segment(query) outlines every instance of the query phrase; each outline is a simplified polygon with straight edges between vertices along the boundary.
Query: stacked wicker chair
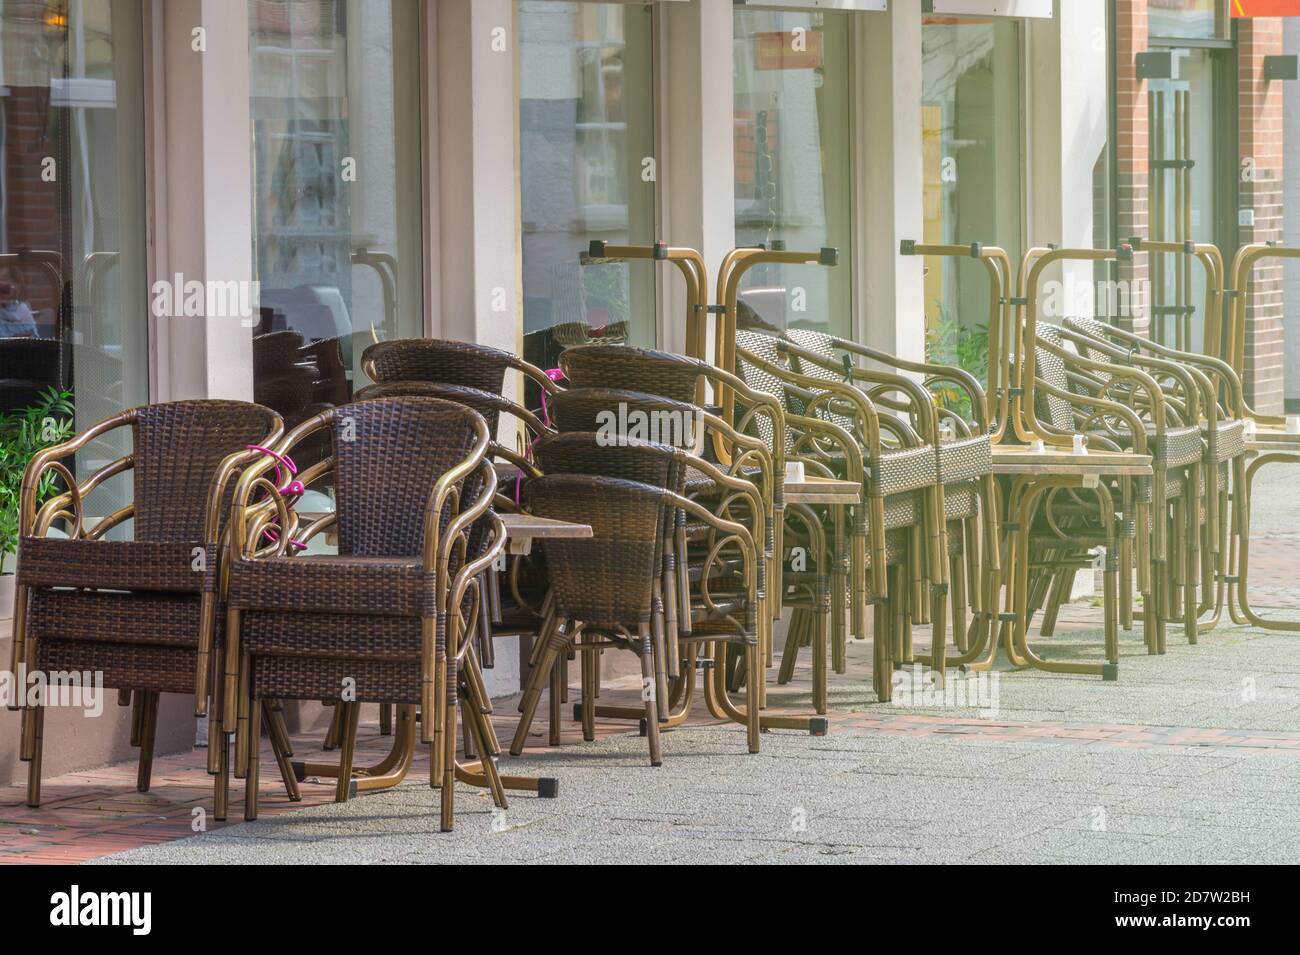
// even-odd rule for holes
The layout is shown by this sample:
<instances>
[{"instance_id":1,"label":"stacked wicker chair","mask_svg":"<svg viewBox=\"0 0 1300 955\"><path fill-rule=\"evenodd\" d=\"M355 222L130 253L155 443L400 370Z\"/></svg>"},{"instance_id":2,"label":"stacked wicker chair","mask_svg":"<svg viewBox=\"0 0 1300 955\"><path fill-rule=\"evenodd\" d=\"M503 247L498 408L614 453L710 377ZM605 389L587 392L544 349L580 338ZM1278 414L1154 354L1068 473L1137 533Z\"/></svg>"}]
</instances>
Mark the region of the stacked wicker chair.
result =
<instances>
[{"instance_id":1,"label":"stacked wicker chair","mask_svg":"<svg viewBox=\"0 0 1300 955\"><path fill-rule=\"evenodd\" d=\"M1107 551L1107 561L1118 561L1119 613L1126 628L1132 624L1131 582L1134 563L1144 608L1143 622L1149 653L1161 653L1165 648L1164 624L1170 615L1171 595L1179 573L1171 567L1169 533L1185 541L1180 529L1188 528L1185 502L1198 500L1201 442L1196 422L1198 393L1189 376L1167 362L1144 369L1095 359L1080 353L1080 336L1059 326L1039 325L1035 337L1035 428L1048 437L1066 441L1081 433L1093 448L1151 454L1153 478L1114 482L1112 492L1125 519L1122 539ZM1035 543L1043 568L1054 562L1060 570L1039 575L1031 588L1030 609L1046 604L1048 633L1058 605L1068 594L1070 564L1082 566L1087 549L1100 543L1109 522L1103 514L1095 534L1071 527L1071 521L1089 522L1086 507L1072 494L1068 505L1062 500ZM1181 401L1175 401L1162 389L1154 374L1168 377L1182 388ZM1195 630L1195 604L1190 609L1193 634Z\"/></svg>"},{"instance_id":2,"label":"stacked wicker chair","mask_svg":"<svg viewBox=\"0 0 1300 955\"><path fill-rule=\"evenodd\" d=\"M362 354L362 366L375 383L358 391L356 400L399 395L428 396L455 402L477 410L485 419L492 439L488 453L498 472L500 493L494 505L498 510L517 510L519 487L523 477L538 475L527 450L535 438L553 431L539 415L504 395L506 373L511 370L522 372L527 384L539 389L544 416L547 398L559 389L544 371L509 353L491 347L455 341L431 339L402 339L373 344ZM506 573L511 600L502 604L502 576L495 565L486 570L478 588L481 604L477 618L476 651L485 667L495 664L494 637L515 634L530 639L538 638L543 614L536 594L528 595L520 577L525 561L513 558ZM513 422L518 438L514 447L497 441L502 417ZM388 725L386 706L381 711L381 724Z\"/></svg>"},{"instance_id":3,"label":"stacked wicker chair","mask_svg":"<svg viewBox=\"0 0 1300 955\"><path fill-rule=\"evenodd\" d=\"M982 643L981 629L990 625L990 606L998 565L998 508L992 470L990 424L984 391L973 375L959 368L934 363L909 361L822 332L791 328L782 334L793 368L809 377L846 380L863 390L876 405L906 414L917 440L934 448L937 475L935 513L944 515L933 529L939 532L929 581L933 601L929 612L935 628L932 653L917 658L942 672L946 661L943 597L951 597L952 628L958 653L964 655ZM973 632L966 628L967 599L974 613ZM922 385L905 376L906 372L924 377ZM955 390L963 400L953 402L948 395ZM917 609L928 609L915 593ZM896 369L898 374L879 371L879 366ZM954 662L970 662L961 655Z\"/></svg>"},{"instance_id":4,"label":"stacked wicker chair","mask_svg":"<svg viewBox=\"0 0 1300 955\"><path fill-rule=\"evenodd\" d=\"M594 541L548 541L545 557L555 616L528 682L512 753L521 751L543 688L551 684L553 734L558 693L555 677L563 657L573 649L582 654L582 704L578 714L586 740L594 737L599 653L610 646L631 648L641 659L644 707L640 717L654 766L661 762L660 726L683 723L687 712L699 644L706 644L705 659L719 660L718 646L733 645L740 649L747 696L743 711L722 694L725 714L745 722L750 752L758 751L760 722L758 698L763 682L759 640L761 614L761 553L747 524L762 526L762 500L753 485L671 446L626 439L612 446L597 432L567 432L538 443L538 460L546 476L525 485L524 504L536 515L591 524ZM676 622L689 621L689 630L673 632L668 612L677 596L666 556L673 552L678 513L709 529L713 537L704 559L694 563L686 584L688 598ZM748 502L744 509L760 517L744 523L724 517L679 492L692 469ZM565 395L556 400L557 416L573 414ZM685 657L669 689L670 662ZM608 708L602 715L629 716L618 708Z\"/></svg>"},{"instance_id":5,"label":"stacked wicker chair","mask_svg":"<svg viewBox=\"0 0 1300 955\"><path fill-rule=\"evenodd\" d=\"M13 670L102 671L105 686L119 689L119 702L134 702L132 741L141 748L137 788L148 790L161 693L193 694L199 715L207 713L221 658L227 508L234 479L263 455L249 446L272 447L284 433L280 417L265 407L241 402L210 400L167 403L132 409L93 426L70 441L38 453L29 464L22 487ZM78 485L68 459L101 435L120 427L133 429L133 452L108 464ZM85 500L98 486L127 471L133 477L133 501L92 526L86 523ZM23 712L23 758L29 761L27 802L39 805L44 705ZM229 766L220 697L210 724L209 768L217 777L216 818L224 818ZM277 707L266 701L273 743L284 769L288 743ZM62 490L38 506L38 490L51 476L62 481ZM121 532L131 522L131 539L106 539ZM65 537L50 536L59 522L68 529ZM291 776L285 776L292 796L297 794Z\"/></svg>"},{"instance_id":6,"label":"stacked wicker chair","mask_svg":"<svg viewBox=\"0 0 1300 955\"><path fill-rule=\"evenodd\" d=\"M1173 606L1183 608L1181 619L1193 643L1198 629L1191 626L1189 605L1198 582L1201 588L1201 600L1195 611L1198 618L1212 609L1216 611L1213 620L1199 624L1200 630L1213 626L1222 608L1221 588L1228 573L1228 560L1244 529L1239 515L1230 514L1230 487L1243 487L1246 458L1245 420L1246 413L1241 380L1227 363L1211 357L1171 349L1102 322L1087 318L1066 318L1062 325L1076 336L1073 343L1088 359L1144 368L1159 380L1171 404L1189 426L1191 410L1182 395L1189 387L1196 392L1200 413L1198 423L1201 437L1200 496L1196 504L1183 507L1192 524L1177 525L1187 544L1176 549L1187 559L1176 571L1182 575L1171 588ZM1175 481L1170 490L1181 497L1182 483ZM1183 374L1172 374L1171 366ZM1182 600L1176 598L1181 588Z\"/></svg>"},{"instance_id":7,"label":"stacked wicker chair","mask_svg":"<svg viewBox=\"0 0 1300 955\"><path fill-rule=\"evenodd\" d=\"M895 662L912 660L911 629L913 621L925 620L925 611L942 604L935 591L935 603L926 607L923 598L925 582L943 583L947 576L946 532L939 518L943 504L933 437L936 431L934 408L929 399L912 404L923 423L924 438L908 423L892 415L879 413L870 395L840 379L804 374L791 367L795 345L776 337L742 329L736 336L737 371L750 386L778 397L787 409L787 420L797 417L802 421L787 428L787 439L810 465L863 484L866 505L856 509L852 532L850 573L854 612L871 603L874 617L874 689L880 701L890 700ZM937 620L935 667L942 671L942 609ZM803 419L822 419L822 428L835 427L834 433L801 431Z\"/></svg>"},{"instance_id":8,"label":"stacked wicker chair","mask_svg":"<svg viewBox=\"0 0 1300 955\"><path fill-rule=\"evenodd\" d=\"M237 486L232 531L239 550L230 568L227 659L237 661L236 679L227 681L227 714L237 713L237 753L247 758L246 818L256 818L259 699L336 699L344 716L336 799L345 800L352 790L358 707L363 701L393 704L409 720L418 705L424 741L431 743L431 785L441 788L441 826L452 828L456 771L456 712L459 693L475 696L464 709L467 737L474 736L485 752L491 752L490 726L483 716L480 676L462 641L477 603L471 583L503 548L504 533L490 507L495 486L486 422L472 409L435 398L400 396L362 401L323 412L292 431L276 450L283 454L320 431L330 434L331 455L301 478L307 484L331 476L337 510L304 526L265 474L269 464L247 470ZM329 527L338 535L338 555L289 556L289 537L303 543ZM499 805L505 798L492 759L481 761ZM273 519L280 531L265 545L265 530Z\"/></svg>"}]
</instances>

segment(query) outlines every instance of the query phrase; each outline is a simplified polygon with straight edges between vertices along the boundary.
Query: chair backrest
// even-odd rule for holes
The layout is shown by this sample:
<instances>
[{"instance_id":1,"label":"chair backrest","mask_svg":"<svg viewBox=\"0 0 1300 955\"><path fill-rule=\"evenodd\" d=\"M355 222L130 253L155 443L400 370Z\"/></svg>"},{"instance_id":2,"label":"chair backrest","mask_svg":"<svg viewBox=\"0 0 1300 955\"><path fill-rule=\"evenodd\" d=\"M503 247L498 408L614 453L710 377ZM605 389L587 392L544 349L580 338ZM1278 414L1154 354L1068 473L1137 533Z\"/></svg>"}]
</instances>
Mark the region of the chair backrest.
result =
<instances>
[{"instance_id":1,"label":"chair backrest","mask_svg":"<svg viewBox=\"0 0 1300 955\"><path fill-rule=\"evenodd\" d=\"M467 386L496 394L503 392L506 369L515 366L516 360L510 353L487 346L458 341L434 339L403 339L374 343L362 353L362 366L372 369L371 377L377 382L426 381Z\"/></svg>"},{"instance_id":2,"label":"chair backrest","mask_svg":"<svg viewBox=\"0 0 1300 955\"><path fill-rule=\"evenodd\" d=\"M628 480L676 490L677 451L668 445L632 440L610 446L598 433L574 431L545 436L534 444L535 461L545 475L584 474Z\"/></svg>"},{"instance_id":3,"label":"chair backrest","mask_svg":"<svg viewBox=\"0 0 1300 955\"><path fill-rule=\"evenodd\" d=\"M1110 340L1108 334L1108 325L1096 319L1084 317L1068 317L1062 320L1062 324L1066 329L1079 335L1107 344L1113 344ZM1082 348L1082 356L1090 360L1111 365L1112 361L1111 356L1100 350L1088 347L1085 344Z\"/></svg>"},{"instance_id":4,"label":"chair backrest","mask_svg":"<svg viewBox=\"0 0 1300 955\"><path fill-rule=\"evenodd\" d=\"M1066 432L1073 432L1075 428L1075 418L1070 404L1062 398L1037 390L1035 394L1036 400L1036 414L1057 429ZM1065 359L1036 343L1035 350L1035 367L1036 376L1054 387L1063 391L1071 390ZM1045 323L1038 323L1036 330L1038 340L1060 348L1066 347L1058 327Z\"/></svg>"},{"instance_id":5,"label":"chair backrest","mask_svg":"<svg viewBox=\"0 0 1300 955\"><path fill-rule=\"evenodd\" d=\"M406 380L400 381L375 383L362 389L354 396L356 401L371 400L378 398L402 396L430 397L461 404L479 413L484 419L491 434L495 435L499 420L500 412L511 408L512 403L500 395L467 386L443 384L445 383Z\"/></svg>"},{"instance_id":6,"label":"chair backrest","mask_svg":"<svg viewBox=\"0 0 1300 955\"><path fill-rule=\"evenodd\" d=\"M340 554L360 556L416 556L422 553L425 510L438 477L469 458L486 426L478 412L459 404L431 397L395 396L356 402L333 409L331 424L334 460L334 480ZM466 480L461 500L469 500L478 490L472 476ZM441 517L444 525L451 515L445 510Z\"/></svg>"},{"instance_id":7,"label":"chair backrest","mask_svg":"<svg viewBox=\"0 0 1300 955\"><path fill-rule=\"evenodd\" d=\"M660 549L660 530L663 525L664 490L650 485L590 475L554 475L529 481L525 490L525 506L536 516L589 524L594 534L591 539L547 540L544 545L548 571L558 612L566 618L577 619L594 626L620 626L630 629L651 619L652 591Z\"/></svg>"},{"instance_id":8,"label":"chair backrest","mask_svg":"<svg viewBox=\"0 0 1300 955\"><path fill-rule=\"evenodd\" d=\"M210 483L221 461L228 455L245 450L249 444L264 444L279 418L273 410L254 403L225 400L188 400L150 405L136 409L134 424L134 538L141 541L196 541L202 539L206 521ZM233 494L233 480L226 493Z\"/></svg>"},{"instance_id":9,"label":"chair backrest","mask_svg":"<svg viewBox=\"0 0 1300 955\"><path fill-rule=\"evenodd\" d=\"M608 444L629 440L663 444L690 450L698 449L704 437L701 409L691 403L644 392L608 387L575 387L553 396L550 403L552 423L559 432L592 432L602 435Z\"/></svg>"},{"instance_id":10,"label":"chair backrest","mask_svg":"<svg viewBox=\"0 0 1300 955\"><path fill-rule=\"evenodd\" d=\"M709 373L710 366L700 360L657 350L626 346L591 345L569 348L561 355L560 363L572 387L593 388L623 388L688 402L694 402L698 380Z\"/></svg>"},{"instance_id":11,"label":"chair backrest","mask_svg":"<svg viewBox=\"0 0 1300 955\"><path fill-rule=\"evenodd\" d=\"M789 328L782 333L782 337L795 345L831 362L842 363L844 354L836 347L833 337L828 334L808 329ZM798 373L807 377L830 382L845 383L846 378L843 372L834 370L812 361L802 360L798 354L791 354L791 366ZM826 415L821 416L852 433L856 430L853 422L848 416L832 414Z\"/></svg>"}]
</instances>

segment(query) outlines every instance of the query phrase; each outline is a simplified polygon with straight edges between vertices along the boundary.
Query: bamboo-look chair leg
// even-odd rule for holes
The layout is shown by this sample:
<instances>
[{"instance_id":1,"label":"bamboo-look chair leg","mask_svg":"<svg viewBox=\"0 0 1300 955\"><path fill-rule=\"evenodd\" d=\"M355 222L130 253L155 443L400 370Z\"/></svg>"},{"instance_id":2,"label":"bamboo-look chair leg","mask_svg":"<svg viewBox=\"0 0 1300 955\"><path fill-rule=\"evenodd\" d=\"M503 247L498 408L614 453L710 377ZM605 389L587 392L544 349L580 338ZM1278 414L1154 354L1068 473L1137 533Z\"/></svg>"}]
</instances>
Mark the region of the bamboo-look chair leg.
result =
<instances>
[{"instance_id":1,"label":"bamboo-look chair leg","mask_svg":"<svg viewBox=\"0 0 1300 955\"><path fill-rule=\"evenodd\" d=\"M962 653L968 652L970 645L967 625L966 576L963 557L964 551L950 557L950 578L951 622L956 648Z\"/></svg>"},{"instance_id":2,"label":"bamboo-look chair leg","mask_svg":"<svg viewBox=\"0 0 1300 955\"><path fill-rule=\"evenodd\" d=\"M846 595L848 580L847 576L849 559L845 534L845 510L843 506L836 505L829 508L832 521L832 553L828 555L832 578L831 589L831 666L835 673L840 674L847 672L848 617Z\"/></svg>"},{"instance_id":3,"label":"bamboo-look chair leg","mask_svg":"<svg viewBox=\"0 0 1300 955\"><path fill-rule=\"evenodd\" d=\"M873 619L873 682L878 702L885 703L892 699L892 650L893 640L891 611L887 602L878 598L872 605Z\"/></svg>"},{"instance_id":4,"label":"bamboo-look chair leg","mask_svg":"<svg viewBox=\"0 0 1300 955\"><path fill-rule=\"evenodd\" d=\"M813 653L812 700L815 712L823 716L828 710L828 690L829 654L831 638L831 604L833 590L829 576L819 567L816 582L815 610L810 616Z\"/></svg>"},{"instance_id":5,"label":"bamboo-look chair leg","mask_svg":"<svg viewBox=\"0 0 1300 955\"><path fill-rule=\"evenodd\" d=\"M223 709L225 705L224 694L219 691L214 693L209 706L208 739L208 771L214 778L214 818L218 821L225 821L228 813L229 795L229 739L224 729L223 716ZM214 654L214 674L217 657L220 655ZM220 683L212 682L212 687L220 687Z\"/></svg>"},{"instance_id":6,"label":"bamboo-look chair leg","mask_svg":"<svg viewBox=\"0 0 1300 955\"><path fill-rule=\"evenodd\" d=\"M248 721L247 764L245 770L245 806L244 817L247 822L257 820L260 778L261 720L262 709L261 700L250 700Z\"/></svg>"},{"instance_id":7,"label":"bamboo-look chair leg","mask_svg":"<svg viewBox=\"0 0 1300 955\"><path fill-rule=\"evenodd\" d=\"M744 648L748 677L746 681L746 723L748 752L754 754L760 751L761 719L758 702L764 679L762 661L759 648L756 644L746 644ZM823 700L823 708L818 713L825 713ZM824 619L827 615L819 615ZM825 663L823 650L823 664Z\"/></svg>"},{"instance_id":8,"label":"bamboo-look chair leg","mask_svg":"<svg viewBox=\"0 0 1300 955\"><path fill-rule=\"evenodd\" d=\"M1183 609L1182 616L1187 643L1195 645L1198 641L1197 610L1197 584L1200 578L1200 483L1201 467L1192 465L1188 473L1189 490L1184 508L1184 514L1186 521L1184 533L1184 557L1185 561L1184 578Z\"/></svg>"},{"instance_id":9,"label":"bamboo-look chair leg","mask_svg":"<svg viewBox=\"0 0 1300 955\"><path fill-rule=\"evenodd\" d=\"M566 653L561 653L551 668L550 677L550 691L548 695L548 744L553 747L561 746L561 708L567 697L568 670Z\"/></svg>"},{"instance_id":10,"label":"bamboo-look chair leg","mask_svg":"<svg viewBox=\"0 0 1300 955\"><path fill-rule=\"evenodd\" d=\"M445 731L441 738L442 754L442 770L440 800L440 831L449 832L453 830L454 820L456 750L456 703L448 694L443 716Z\"/></svg>"},{"instance_id":11,"label":"bamboo-look chair leg","mask_svg":"<svg viewBox=\"0 0 1300 955\"><path fill-rule=\"evenodd\" d=\"M651 766L658 766L662 764L661 740L658 713L658 706L655 696L656 686L653 657L653 646L649 623L640 623L638 629L642 682L642 695L645 706L645 719ZM715 665L721 665L723 661L715 655ZM753 682L747 692L753 693Z\"/></svg>"},{"instance_id":12,"label":"bamboo-look chair leg","mask_svg":"<svg viewBox=\"0 0 1300 955\"><path fill-rule=\"evenodd\" d=\"M140 707L142 711L140 745L140 753L137 772L137 791L148 792L150 786L156 735L160 694L154 691L141 691L139 695L143 700Z\"/></svg>"},{"instance_id":13,"label":"bamboo-look chair leg","mask_svg":"<svg viewBox=\"0 0 1300 955\"><path fill-rule=\"evenodd\" d=\"M342 727L342 708L332 701L329 705L331 709L331 719L321 748L327 752L336 750L339 745Z\"/></svg>"},{"instance_id":14,"label":"bamboo-look chair leg","mask_svg":"<svg viewBox=\"0 0 1300 955\"><path fill-rule=\"evenodd\" d=\"M30 721L33 745L31 751L31 757L28 763L28 771L26 805L31 808L38 808L40 804L43 743L43 726L45 714L45 701L41 698L36 706L24 709L24 714L30 714Z\"/></svg>"},{"instance_id":15,"label":"bamboo-look chair leg","mask_svg":"<svg viewBox=\"0 0 1300 955\"><path fill-rule=\"evenodd\" d=\"M654 648L656 691L656 701L660 722L667 722L669 715L668 666L667 662L668 650L662 625L663 617L662 612L654 612L650 623L652 644ZM655 588L656 596L655 605L662 606L657 586Z\"/></svg>"},{"instance_id":16,"label":"bamboo-look chair leg","mask_svg":"<svg viewBox=\"0 0 1300 955\"><path fill-rule=\"evenodd\" d=\"M777 676L778 685L786 685L792 679L800 647L803 641L804 625L808 615L806 610L801 607L794 607L792 611L786 639Z\"/></svg>"},{"instance_id":17,"label":"bamboo-look chair leg","mask_svg":"<svg viewBox=\"0 0 1300 955\"><path fill-rule=\"evenodd\" d=\"M474 739L477 750L482 754L479 762L495 805L501 809L508 809L508 803L503 783L495 760L488 750L488 744L483 729L486 719L485 714L474 704L470 695L466 693L461 700L461 717L464 737L466 741Z\"/></svg>"},{"instance_id":18,"label":"bamboo-look chair leg","mask_svg":"<svg viewBox=\"0 0 1300 955\"><path fill-rule=\"evenodd\" d=\"M339 769L336 785L335 802L346 802L351 793L355 751L360 711L360 704L355 702L339 703L344 712L344 725L341 746ZM451 717L454 719L454 710Z\"/></svg>"},{"instance_id":19,"label":"bamboo-look chair leg","mask_svg":"<svg viewBox=\"0 0 1300 955\"><path fill-rule=\"evenodd\" d=\"M582 733L584 741L590 742L595 740L595 680L594 671L599 664L594 650L581 650L580 655L581 664L582 696ZM583 643L591 642L584 633Z\"/></svg>"},{"instance_id":20,"label":"bamboo-look chair leg","mask_svg":"<svg viewBox=\"0 0 1300 955\"><path fill-rule=\"evenodd\" d=\"M131 726L129 740L129 745L134 748L139 748L142 742L146 708L143 701L146 695L144 691L128 691L131 696Z\"/></svg>"},{"instance_id":21,"label":"bamboo-look chair leg","mask_svg":"<svg viewBox=\"0 0 1300 955\"><path fill-rule=\"evenodd\" d=\"M238 701L240 710L236 722L234 771L236 778L242 778L247 767L249 722L251 717L250 710L252 701L249 677L251 666L248 653L243 653L238 677L239 693Z\"/></svg>"},{"instance_id":22,"label":"bamboo-look chair leg","mask_svg":"<svg viewBox=\"0 0 1300 955\"><path fill-rule=\"evenodd\" d=\"M508 752L518 757L523 751L540 699L543 687L549 684L552 670L555 666L557 654L557 645L562 645L565 639L564 620L556 619L547 632L542 633L542 651L537 663L533 668L520 705L520 718Z\"/></svg>"},{"instance_id":23,"label":"bamboo-look chair leg","mask_svg":"<svg viewBox=\"0 0 1300 955\"><path fill-rule=\"evenodd\" d=\"M261 704L262 717L267 727L267 732L288 799L292 802L301 801L301 795L291 761L292 749L289 736L284 723L282 706L279 701L263 700Z\"/></svg>"},{"instance_id":24,"label":"bamboo-look chair leg","mask_svg":"<svg viewBox=\"0 0 1300 955\"><path fill-rule=\"evenodd\" d=\"M1072 567L1063 567L1051 576L1050 588L1044 605L1043 616L1040 627L1040 635L1044 637L1054 637L1060 608L1069 601L1077 574L1077 569Z\"/></svg>"}]
</instances>

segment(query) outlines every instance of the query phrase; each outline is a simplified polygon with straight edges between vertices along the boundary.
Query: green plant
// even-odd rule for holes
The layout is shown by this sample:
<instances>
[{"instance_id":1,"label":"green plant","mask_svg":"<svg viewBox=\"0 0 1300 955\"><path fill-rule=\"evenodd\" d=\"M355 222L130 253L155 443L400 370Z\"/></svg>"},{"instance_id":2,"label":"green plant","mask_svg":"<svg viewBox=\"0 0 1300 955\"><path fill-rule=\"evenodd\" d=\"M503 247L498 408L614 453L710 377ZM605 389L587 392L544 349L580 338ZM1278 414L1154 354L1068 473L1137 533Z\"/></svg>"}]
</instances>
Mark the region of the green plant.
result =
<instances>
[{"instance_id":1,"label":"green plant","mask_svg":"<svg viewBox=\"0 0 1300 955\"><path fill-rule=\"evenodd\" d=\"M16 552L19 534L19 508L22 482L28 464L32 457L42 450L67 440L73 433L72 393L50 387L41 393L37 402L29 407L0 414L0 573L5 572L7 559ZM55 493L57 477L52 471L43 476L37 491L37 505Z\"/></svg>"},{"instance_id":2,"label":"green plant","mask_svg":"<svg viewBox=\"0 0 1300 955\"><path fill-rule=\"evenodd\" d=\"M946 310L941 302L937 302L938 317L926 330L926 357L930 362L958 367L970 373L982 383L987 381L989 350L988 325L964 325ZM937 390L943 405L966 418L970 416L970 403L964 392L947 383L938 383Z\"/></svg>"}]
</instances>

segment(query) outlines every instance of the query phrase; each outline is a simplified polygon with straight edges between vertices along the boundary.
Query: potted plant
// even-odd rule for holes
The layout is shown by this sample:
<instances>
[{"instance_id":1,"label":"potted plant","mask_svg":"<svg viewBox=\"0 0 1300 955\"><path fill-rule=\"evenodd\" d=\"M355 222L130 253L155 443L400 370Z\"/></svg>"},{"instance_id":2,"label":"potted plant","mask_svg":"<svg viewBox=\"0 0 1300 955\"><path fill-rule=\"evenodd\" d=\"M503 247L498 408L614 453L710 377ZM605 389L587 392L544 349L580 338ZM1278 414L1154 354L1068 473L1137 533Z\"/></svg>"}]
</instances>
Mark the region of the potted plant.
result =
<instances>
[{"instance_id":1,"label":"potted plant","mask_svg":"<svg viewBox=\"0 0 1300 955\"><path fill-rule=\"evenodd\" d=\"M39 451L67 440L72 434L74 412L70 392L51 387L40 393L38 401L27 408L0 413L0 620L13 617L15 585L14 563L19 537L19 510L22 482L29 461ZM56 475L47 471L38 490L38 504L48 498L56 489Z\"/></svg>"}]
</instances>

